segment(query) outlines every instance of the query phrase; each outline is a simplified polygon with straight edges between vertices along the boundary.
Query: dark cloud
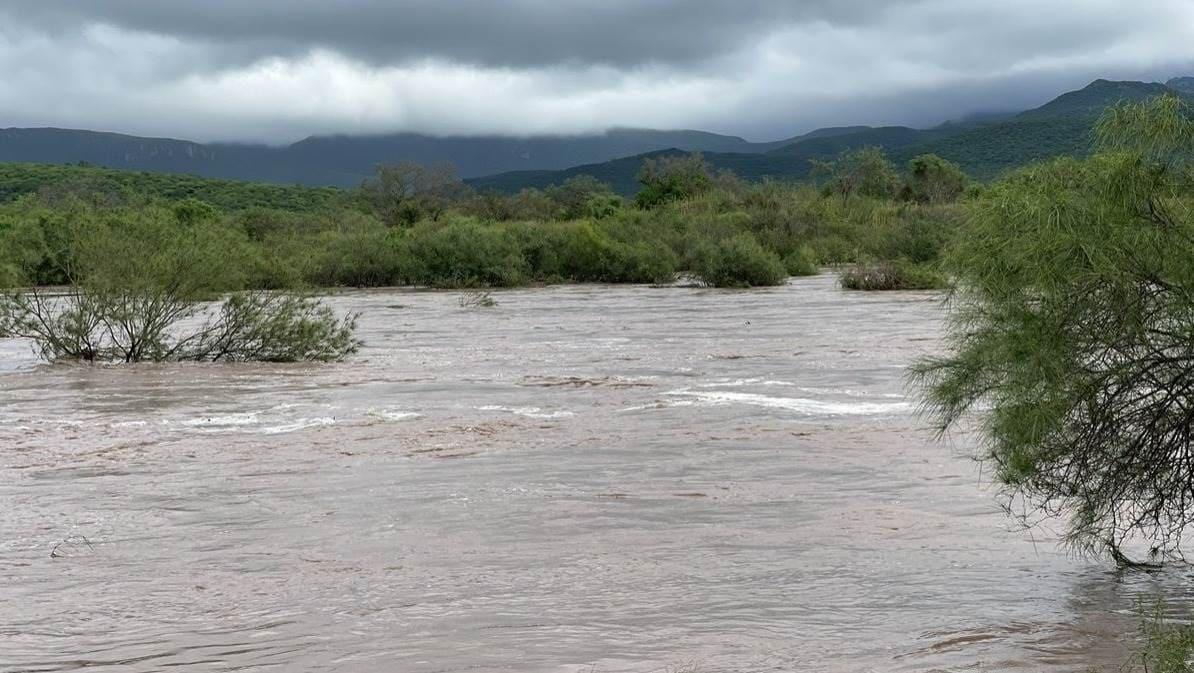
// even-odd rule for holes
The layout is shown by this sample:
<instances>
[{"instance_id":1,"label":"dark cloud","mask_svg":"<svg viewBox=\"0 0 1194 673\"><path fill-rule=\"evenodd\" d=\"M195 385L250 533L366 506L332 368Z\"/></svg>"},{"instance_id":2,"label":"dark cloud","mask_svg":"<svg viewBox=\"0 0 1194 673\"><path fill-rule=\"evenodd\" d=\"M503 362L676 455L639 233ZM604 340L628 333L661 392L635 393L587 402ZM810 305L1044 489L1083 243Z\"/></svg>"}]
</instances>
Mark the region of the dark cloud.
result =
<instances>
[{"instance_id":1,"label":"dark cloud","mask_svg":"<svg viewBox=\"0 0 1194 673\"><path fill-rule=\"evenodd\" d=\"M701 128L765 139L784 137L816 126L859 123L926 125L978 111L1023 109L1098 77L1155 79L1191 72L1194 6L1192 0L1137 0L1126 10L1121 0L462 0L3 0L0 17L0 125L56 125L208 139L287 141L312 133L408 130L436 133L572 133L621 126Z\"/></svg>"},{"instance_id":2,"label":"dark cloud","mask_svg":"<svg viewBox=\"0 0 1194 673\"><path fill-rule=\"evenodd\" d=\"M646 62L677 64L700 62L742 48L773 28L804 21L827 21L839 25L856 25L878 20L884 13L915 2L875 3L861 0L507 0L450 2L445 0L189 0L174 1L116 0L81 2L74 0L7 0L7 15L48 31L62 31L95 22L218 45L236 45L240 53L293 55L320 46L378 65L396 64L433 57L480 66L528 67L573 63L631 66Z\"/></svg>"}]
</instances>

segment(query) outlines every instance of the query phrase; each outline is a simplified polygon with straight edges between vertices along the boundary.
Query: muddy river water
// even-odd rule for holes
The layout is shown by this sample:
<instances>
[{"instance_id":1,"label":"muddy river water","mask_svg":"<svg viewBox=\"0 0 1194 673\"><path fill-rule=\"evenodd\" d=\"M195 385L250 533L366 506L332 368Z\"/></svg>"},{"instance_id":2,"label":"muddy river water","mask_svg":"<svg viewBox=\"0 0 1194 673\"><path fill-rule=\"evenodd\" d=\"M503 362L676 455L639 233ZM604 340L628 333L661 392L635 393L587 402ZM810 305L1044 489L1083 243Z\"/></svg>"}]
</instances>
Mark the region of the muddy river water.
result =
<instances>
[{"instance_id":1,"label":"muddy river water","mask_svg":"<svg viewBox=\"0 0 1194 673\"><path fill-rule=\"evenodd\" d=\"M915 414L902 371L913 358L939 347L942 307L933 293L844 293L828 274L770 290L573 286L501 292L493 309L461 309L457 292L365 291L336 295L335 306L361 312L362 353L340 364L95 367L37 365L27 344L0 340L0 671L301 671L502 672L1085 670L1092 665L1116 666L1134 627L1136 603L1163 590L1173 610L1184 610L1187 577L1177 571L1126 574L1066 555L1047 529L1026 533L1009 525L963 438L939 444Z\"/></svg>"}]
</instances>

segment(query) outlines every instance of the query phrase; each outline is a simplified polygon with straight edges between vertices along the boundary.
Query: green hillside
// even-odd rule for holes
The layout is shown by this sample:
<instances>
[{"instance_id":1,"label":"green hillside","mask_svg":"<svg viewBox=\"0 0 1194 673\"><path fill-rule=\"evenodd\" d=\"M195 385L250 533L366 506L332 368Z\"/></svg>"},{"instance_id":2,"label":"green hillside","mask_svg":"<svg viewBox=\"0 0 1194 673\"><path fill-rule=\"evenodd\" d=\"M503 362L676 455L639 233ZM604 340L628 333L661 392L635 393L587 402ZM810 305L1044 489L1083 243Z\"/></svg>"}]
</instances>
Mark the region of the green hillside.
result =
<instances>
[{"instance_id":1,"label":"green hillside","mask_svg":"<svg viewBox=\"0 0 1194 673\"><path fill-rule=\"evenodd\" d=\"M1184 95L1192 87L1185 77L1171 80L1176 88L1156 83L1097 80L1081 90L1065 93L1040 107L1010 117L945 124L928 130L903 127L853 127L839 133L809 134L764 154L706 153L705 158L717 169L730 169L746 180L767 177L793 180L808 177L811 159L829 159L843 151L865 147L880 147L898 164L920 154L933 153L960 164L971 176L987 180L1010 168L1052 156L1084 154L1090 150L1092 125L1101 111L1118 102L1143 100L1166 92ZM647 154L598 164L575 167L567 170L500 174L470 181L475 188L514 192L526 187L541 188L580 174L591 175L611 184L622 194L633 194L637 189L635 175Z\"/></svg>"},{"instance_id":2,"label":"green hillside","mask_svg":"<svg viewBox=\"0 0 1194 673\"><path fill-rule=\"evenodd\" d=\"M994 178L1003 171L1038 160L1061 155L1077 156L1087 153L1091 149L1093 116L1061 116L1050 118L1021 118L965 130L903 147L888 153L894 161L901 164L919 154L936 154L958 164L972 177L984 180Z\"/></svg>"},{"instance_id":3,"label":"green hillside","mask_svg":"<svg viewBox=\"0 0 1194 673\"><path fill-rule=\"evenodd\" d=\"M1098 79L1081 89L1063 94L1040 107L1020 114L1016 119L1036 119L1077 116L1082 117L1095 117L1107 107L1118 102L1139 101L1175 91L1164 84L1129 81L1114 81Z\"/></svg>"},{"instance_id":4,"label":"green hillside","mask_svg":"<svg viewBox=\"0 0 1194 673\"><path fill-rule=\"evenodd\" d=\"M344 191L335 188L292 186L202 178L177 174L128 171L84 166L11 163L0 163L0 203L10 202L28 193L108 195L115 199L131 199L160 198L173 200L195 198L229 211L257 207L296 211L310 211L330 207L343 198Z\"/></svg>"}]
</instances>

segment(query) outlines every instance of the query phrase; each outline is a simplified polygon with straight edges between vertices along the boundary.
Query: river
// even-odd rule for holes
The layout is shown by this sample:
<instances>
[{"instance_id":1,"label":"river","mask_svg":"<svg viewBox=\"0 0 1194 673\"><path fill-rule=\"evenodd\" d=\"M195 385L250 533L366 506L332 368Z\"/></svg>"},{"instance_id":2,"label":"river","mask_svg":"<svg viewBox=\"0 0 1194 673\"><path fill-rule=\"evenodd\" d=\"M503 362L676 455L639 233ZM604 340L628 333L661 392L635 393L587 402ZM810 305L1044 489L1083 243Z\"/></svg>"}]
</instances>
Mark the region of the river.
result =
<instances>
[{"instance_id":1,"label":"river","mask_svg":"<svg viewBox=\"0 0 1194 673\"><path fill-rule=\"evenodd\" d=\"M905 387L904 368L939 345L943 306L933 293L849 293L825 275L771 289L742 292L670 287L566 286L497 292L493 309L462 309L458 293L399 290L345 292L330 299L340 310L360 312L364 349L346 362L326 365L167 365L94 367L37 365L26 343L0 340L0 671L232 670L574 673L760 671L1086 670L1091 665L1118 666L1136 623L1137 602L1164 590L1174 611L1185 609L1188 577L1177 571L1127 574L1065 554L1047 528L1027 532L1010 525L963 436L941 444L924 426Z\"/></svg>"}]
</instances>

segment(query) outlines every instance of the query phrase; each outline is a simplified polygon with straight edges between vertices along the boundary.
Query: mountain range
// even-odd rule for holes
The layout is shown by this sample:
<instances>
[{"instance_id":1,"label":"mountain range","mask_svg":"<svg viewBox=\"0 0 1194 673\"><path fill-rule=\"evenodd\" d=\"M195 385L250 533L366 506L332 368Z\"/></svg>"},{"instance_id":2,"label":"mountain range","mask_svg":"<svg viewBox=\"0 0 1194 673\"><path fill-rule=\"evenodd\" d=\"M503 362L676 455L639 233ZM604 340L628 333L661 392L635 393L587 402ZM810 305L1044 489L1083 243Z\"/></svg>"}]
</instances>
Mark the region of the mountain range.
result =
<instances>
[{"instance_id":1,"label":"mountain range","mask_svg":"<svg viewBox=\"0 0 1194 673\"><path fill-rule=\"evenodd\" d=\"M1194 78L1176 78L1164 84L1127 81L1096 80L1080 90L1064 93L1042 106L1016 114L949 122L927 130L899 126L879 127L855 127L839 133L807 135L762 152L704 152L705 159L715 168L731 170L745 180L807 178L814 159L827 160L843 151L871 146L881 147L898 166L919 154L936 154L957 163L973 178L989 179L1010 168L1053 156L1086 154L1091 149L1093 124L1103 110L1120 101L1140 101L1168 92L1194 100ZM554 171L524 171L488 176L468 181L476 188L510 192L529 187L544 187L584 173L610 183L619 193L632 194L637 190L636 172L646 157L681 153L684 147Z\"/></svg>"},{"instance_id":2,"label":"mountain range","mask_svg":"<svg viewBox=\"0 0 1194 673\"><path fill-rule=\"evenodd\" d=\"M593 175L629 195L637 189L635 177L645 157L700 150L715 168L732 170L745 179L806 177L813 159L827 159L845 150L868 146L881 146L896 163L930 152L956 162L974 177L989 178L1010 167L1044 157L1088 152L1092 122L1104 108L1121 100L1140 100L1167 92L1194 98L1194 77L1180 77L1161 83L1097 80L1079 90L1065 93L1040 107L1017 114L977 116L927 129L858 126L827 128L774 142L752 143L738 137L691 130L616 129L594 135L513 137L493 136L438 137L413 133L360 136L314 136L284 147L223 143L201 143L165 138L149 138L112 133L51 128L0 128L0 162L57 164L82 162L103 167L285 184L353 187L372 174L376 164L409 161L427 164L448 162L474 187L509 192L528 187L543 187L580 174Z\"/></svg>"}]
</instances>

